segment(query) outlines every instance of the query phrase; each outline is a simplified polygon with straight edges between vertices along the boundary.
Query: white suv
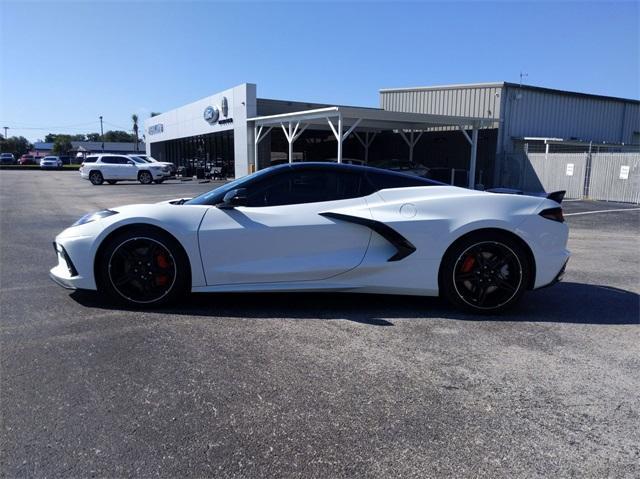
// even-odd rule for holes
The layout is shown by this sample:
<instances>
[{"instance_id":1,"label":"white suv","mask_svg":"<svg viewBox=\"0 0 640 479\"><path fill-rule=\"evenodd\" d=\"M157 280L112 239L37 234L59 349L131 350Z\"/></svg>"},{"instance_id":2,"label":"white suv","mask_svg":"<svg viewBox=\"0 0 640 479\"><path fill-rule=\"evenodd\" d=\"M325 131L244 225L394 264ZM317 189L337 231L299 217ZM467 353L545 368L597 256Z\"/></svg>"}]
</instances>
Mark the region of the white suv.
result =
<instances>
[{"instance_id":1,"label":"white suv","mask_svg":"<svg viewBox=\"0 0 640 479\"><path fill-rule=\"evenodd\" d=\"M147 163L139 159L129 157L124 155L112 154L89 155L79 169L81 177L90 181L94 185L100 185L105 181L110 184L114 184L118 181L127 180L136 180L143 184L162 183L166 178L170 176L170 169L164 165Z\"/></svg>"}]
</instances>

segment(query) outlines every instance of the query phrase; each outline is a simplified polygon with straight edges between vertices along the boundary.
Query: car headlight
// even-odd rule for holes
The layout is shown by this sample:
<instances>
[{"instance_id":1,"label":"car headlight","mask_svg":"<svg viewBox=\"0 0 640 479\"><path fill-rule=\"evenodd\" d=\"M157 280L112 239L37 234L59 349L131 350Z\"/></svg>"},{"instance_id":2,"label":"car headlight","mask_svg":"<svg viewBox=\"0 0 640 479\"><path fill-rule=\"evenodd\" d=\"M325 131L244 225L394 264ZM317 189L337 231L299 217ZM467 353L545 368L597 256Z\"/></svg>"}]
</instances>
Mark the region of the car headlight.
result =
<instances>
[{"instance_id":1,"label":"car headlight","mask_svg":"<svg viewBox=\"0 0 640 479\"><path fill-rule=\"evenodd\" d=\"M119 213L116 211L110 210L106 209L108 210L103 210L91 213L86 214L76 221L72 226L78 226L104 218Z\"/></svg>"}]
</instances>

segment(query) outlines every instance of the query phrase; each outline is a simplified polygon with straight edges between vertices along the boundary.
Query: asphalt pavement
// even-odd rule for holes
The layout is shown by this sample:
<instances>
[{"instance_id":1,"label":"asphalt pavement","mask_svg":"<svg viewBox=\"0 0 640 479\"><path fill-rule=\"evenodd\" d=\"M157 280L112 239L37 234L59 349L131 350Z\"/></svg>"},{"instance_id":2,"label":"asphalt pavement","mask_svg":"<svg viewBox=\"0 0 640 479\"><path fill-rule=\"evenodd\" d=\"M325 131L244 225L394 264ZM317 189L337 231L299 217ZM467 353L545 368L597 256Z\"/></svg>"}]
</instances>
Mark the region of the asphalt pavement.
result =
<instances>
[{"instance_id":1,"label":"asphalt pavement","mask_svg":"<svg viewBox=\"0 0 640 479\"><path fill-rule=\"evenodd\" d=\"M212 183L170 181L161 185L122 184L93 187L75 173L0 171L0 476L5 477L417 477L640 477L640 296L640 212L636 206L596 202L565 202L572 255L563 283L527 294L518 308L503 316L481 318L462 314L436 298L339 294L214 294L189 296L180 306L145 312L115 309L98 295L64 290L47 279L55 260L51 240L85 212L119 205L193 196L216 186ZM571 213L632 208L584 215Z\"/></svg>"}]
</instances>

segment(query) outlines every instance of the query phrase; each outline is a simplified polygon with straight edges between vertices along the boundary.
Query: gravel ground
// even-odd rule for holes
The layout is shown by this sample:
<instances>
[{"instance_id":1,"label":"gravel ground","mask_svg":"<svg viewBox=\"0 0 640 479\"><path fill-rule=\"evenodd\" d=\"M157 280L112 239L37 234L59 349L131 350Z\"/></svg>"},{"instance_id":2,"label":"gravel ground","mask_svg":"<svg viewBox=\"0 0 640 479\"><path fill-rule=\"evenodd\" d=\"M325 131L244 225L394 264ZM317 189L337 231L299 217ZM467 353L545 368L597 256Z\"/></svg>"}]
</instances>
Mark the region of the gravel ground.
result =
<instances>
[{"instance_id":1,"label":"gravel ground","mask_svg":"<svg viewBox=\"0 0 640 479\"><path fill-rule=\"evenodd\" d=\"M0 171L0 398L1 402L0 469L1 477L380 477L640 477L640 358L639 353L640 210L574 215L569 213L628 208L632 205L589 202L565 202L573 256L563 283L528 294L517 309L501 317L476 318L457 312L438 299L344 294L193 295L179 307L142 313L112 308L97 295L62 290L46 277L55 260L51 243L54 236L85 212L109 206L191 196L215 185L174 181L161 185L123 184L93 187L74 173Z\"/></svg>"}]
</instances>

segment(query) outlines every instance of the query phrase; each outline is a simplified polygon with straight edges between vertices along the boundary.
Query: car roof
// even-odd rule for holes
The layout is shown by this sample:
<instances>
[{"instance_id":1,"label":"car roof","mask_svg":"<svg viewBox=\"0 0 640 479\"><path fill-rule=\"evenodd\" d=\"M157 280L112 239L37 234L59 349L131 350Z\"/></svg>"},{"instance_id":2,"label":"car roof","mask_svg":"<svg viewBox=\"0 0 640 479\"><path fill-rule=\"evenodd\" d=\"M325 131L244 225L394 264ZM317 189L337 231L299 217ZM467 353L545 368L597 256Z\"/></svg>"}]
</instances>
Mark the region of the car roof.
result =
<instances>
[{"instance_id":1,"label":"car roof","mask_svg":"<svg viewBox=\"0 0 640 479\"><path fill-rule=\"evenodd\" d=\"M362 165L327 162L296 162L292 163L287 163L270 167L274 171L287 168L296 169L321 169L339 172L351 172L363 174L371 173L375 173L412 178L419 178L429 183L436 185L443 185L444 183L423 177L385 169Z\"/></svg>"}]
</instances>

